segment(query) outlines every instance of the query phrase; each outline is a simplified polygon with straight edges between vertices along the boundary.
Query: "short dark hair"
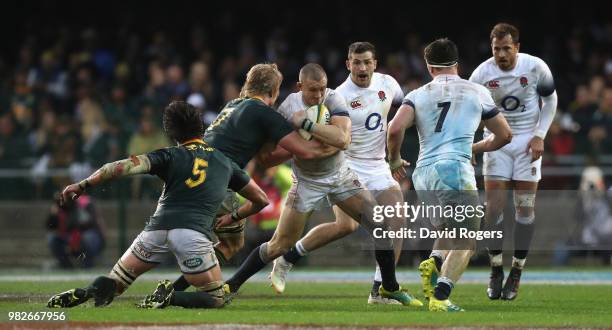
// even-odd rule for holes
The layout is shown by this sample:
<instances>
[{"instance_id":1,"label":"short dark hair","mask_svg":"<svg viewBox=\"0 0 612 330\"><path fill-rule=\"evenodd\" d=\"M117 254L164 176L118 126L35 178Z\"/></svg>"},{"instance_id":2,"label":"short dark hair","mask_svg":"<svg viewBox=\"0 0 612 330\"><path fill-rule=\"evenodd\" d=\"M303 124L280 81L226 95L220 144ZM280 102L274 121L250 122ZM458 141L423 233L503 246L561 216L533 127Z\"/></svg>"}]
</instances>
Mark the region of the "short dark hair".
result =
<instances>
[{"instance_id":1,"label":"short dark hair","mask_svg":"<svg viewBox=\"0 0 612 330\"><path fill-rule=\"evenodd\" d=\"M372 43L368 42L354 42L349 46L348 51L348 58L350 58L353 53L355 53L359 54L364 53L368 51L372 52L373 58L376 58L376 49L374 45Z\"/></svg>"},{"instance_id":2,"label":"short dark hair","mask_svg":"<svg viewBox=\"0 0 612 330\"><path fill-rule=\"evenodd\" d=\"M450 40L446 38L441 38L432 42L425 47L424 52L424 57L428 65L437 66L452 66L458 63L458 49L455 43Z\"/></svg>"},{"instance_id":3,"label":"short dark hair","mask_svg":"<svg viewBox=\"0 0 612 330\"><path fill-rule=\"evenodd\" d=\"M319 64L313 63L308 63L300 69L299 76L299 80L303 82L303 80L309 80L320 81L327 77L325 70Z\"/></svg>"},{"instance_id":4,"label":"short dark hair","mask_svg":"<svg viewBox=\"0 0 612 330\"><path fill-rule=\"evenodd\" d=\"M501 39L508 35L512 36L513 43L519 43L519 30L513 25L506 23L497 23L493 28L490 34L490 41L492 42L494 38Z\"/></svg>"},{"instance_id":5,"label":"short dark hair","mask_svg":"<svg viewBox=\"0 0 612 330\"><path fill-rule=\"evenodd\" d=\"M202 136L204 129L201 113L197 108L186 102L182 101L173 101L164 109L163 116L163 128L168 137L177 142L181 143L194 138L198 138Z\"/></svg>"}]
</instances>

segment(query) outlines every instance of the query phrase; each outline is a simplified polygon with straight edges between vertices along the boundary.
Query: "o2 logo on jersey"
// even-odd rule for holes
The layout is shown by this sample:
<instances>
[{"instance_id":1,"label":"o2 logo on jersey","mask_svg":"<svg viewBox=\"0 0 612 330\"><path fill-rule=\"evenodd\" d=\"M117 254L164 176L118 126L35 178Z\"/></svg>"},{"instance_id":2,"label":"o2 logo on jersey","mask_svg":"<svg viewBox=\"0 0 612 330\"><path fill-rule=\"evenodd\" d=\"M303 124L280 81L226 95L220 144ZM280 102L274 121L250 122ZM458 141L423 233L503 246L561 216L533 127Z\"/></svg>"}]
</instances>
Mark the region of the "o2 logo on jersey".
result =
<instances>
[{"instance_id":1,"label":"o2 logo on jersey","mask_svg":"<svg viewBox=\"0 0 612 330\"><path fill-rule=\"evenodd\" d=\"M501 105L504 110L509 112L514 111L520 108L520 112L522 112L526 111L525 106L525 105L520 104L520 100L516 97L511 95L504 97L501 102Z\"/></svg>"},{"instance_id":2,"label":"o2 logo on jersey","mask_svg":"<svg viewBox=\"0 0 612 330\"><path fill-rule=\"evenodd\" d=\"M378 113L371 113L366 119L365 124L365 128L372 131L375 130L380 129L380 132L382 132L384 127L382 126L384 126L382 122L382 116Z\"/></svg>"}]
</instances>

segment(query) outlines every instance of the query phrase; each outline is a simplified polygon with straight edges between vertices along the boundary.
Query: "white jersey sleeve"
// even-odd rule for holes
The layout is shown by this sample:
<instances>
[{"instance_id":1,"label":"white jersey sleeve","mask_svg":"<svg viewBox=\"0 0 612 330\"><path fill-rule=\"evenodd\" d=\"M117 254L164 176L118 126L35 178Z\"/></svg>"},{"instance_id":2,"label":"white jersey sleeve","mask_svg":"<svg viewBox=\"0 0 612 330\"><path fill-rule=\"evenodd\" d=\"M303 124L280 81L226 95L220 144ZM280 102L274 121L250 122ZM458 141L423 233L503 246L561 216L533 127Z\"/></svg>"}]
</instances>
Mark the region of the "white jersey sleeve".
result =
<instances>
[{"instance_id":1,"label":"white jersey sleeve","mask_svg":"<svg viewBox=\"0 0 612 330\"><path fill-rule=\"evenodd\" d=\"M387 76L390 82L390 86L392 93L392 106L397 107L399 107L402 103L404 98L404 94L402 89L398 82L392 77L391 76Z\"/></svg>"},{"instance_id":2,"label":"white jersey sleeve","mask_svg":"<svg viewBox=\"0 0 612 330\"><path fill-rule=\"evenodd\" d=\"M541 97L545 97L551 95L555 90L555 85L554 81L553 76L547 64L542 60L538 58L535 58L535 68L538 75L537 87L537 92Z\"/></svg>"},{"instance_id":3,"label":"white jersey sleeve","mask_svg":"<svg viewBox=\"0 0 612 330\"><path fill-rule=\"evenodd\" d=\"M480 65L474 70L469 78L469 81L473 82L480 85L484 85L485 81L483 81L482 74L483 69L482 68L483 66L486 62Z\"/></svg>"},{"instance_id":4,"label":"white jersey sleeve","mask_svg":"<svg viewBox=\"0 0 612 330\"><path fill-rule=\"evenodd\" d=\"M489 91L485 88L479 85L478 88L479 93L479 97L482 109L482 119L485 120L492 118L499 113L499 111Z\"/></svg>"},{"instance_id":5,"label":"white jersey sleeve","mask_svg":"<svg viewBox=\"0 0 612 330\"><path fill-rule=\"evenodd\" d=\"M285 99L278 108L277 110L289 123L296 109L294 106L295 100L297 93L293 93L288 96Z\"/></svg>"},{"instance_id":6,"label":"white jersey sleeve","mask_svg":"<svg viewBox=\"0 0 612 330\"><path fill-rule=\"evenodd\" d=\"M416 90L414 90L410 92L403 98L402 104L405 104L410 106L414 109L416 109L415 106L415 98Z\"/></svg>"},{"instance_id":7,"label":"white jersey sleeve","mask_svg":"<svg viewBox=\"0 0 612 330\"><path fill-rule=\"evenodd\" d=\"M330 116L349 116L348 108L344 99L340 94L330 89L324 101L324 104L330 112Z\"/></svg>"}]
</instances>

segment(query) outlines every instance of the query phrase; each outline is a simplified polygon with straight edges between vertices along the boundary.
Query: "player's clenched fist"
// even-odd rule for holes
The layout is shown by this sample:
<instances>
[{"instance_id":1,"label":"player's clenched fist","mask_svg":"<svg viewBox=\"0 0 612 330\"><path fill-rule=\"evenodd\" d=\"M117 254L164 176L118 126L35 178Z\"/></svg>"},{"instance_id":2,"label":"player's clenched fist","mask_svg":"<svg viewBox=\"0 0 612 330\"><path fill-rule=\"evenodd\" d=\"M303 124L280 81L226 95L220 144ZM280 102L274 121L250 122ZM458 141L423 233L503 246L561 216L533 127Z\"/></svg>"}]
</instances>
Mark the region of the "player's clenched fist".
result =
<instances>
[{"instance_id":1,"label":"player's clenched fist","mask_svg":"<svg viewBox=\"0 0 612 330\"><path fill-rule=\"evenodd\" d=\"M74 183L70 185L69 185L62 191L60 203L63 205L68 201L71 200L75 200L84 192L84 188L78 183Z\"/></svg>"}]
</instances>

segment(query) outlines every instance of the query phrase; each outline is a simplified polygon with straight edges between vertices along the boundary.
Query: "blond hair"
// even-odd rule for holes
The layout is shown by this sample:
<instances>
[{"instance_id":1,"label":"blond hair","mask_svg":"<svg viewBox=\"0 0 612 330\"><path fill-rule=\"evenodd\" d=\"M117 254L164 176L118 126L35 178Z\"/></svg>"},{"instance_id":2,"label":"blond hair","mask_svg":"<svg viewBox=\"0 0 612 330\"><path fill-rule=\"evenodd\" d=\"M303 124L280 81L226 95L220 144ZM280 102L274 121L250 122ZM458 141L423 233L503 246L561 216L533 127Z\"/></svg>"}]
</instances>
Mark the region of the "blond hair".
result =
<instances>
[{"instance_id":1,"label":"blond hair","mask_svg":"<svg viewBox=\"0 0 612 330\"><path fill-rule=\"evenodd\" d=\"M283 77L276 64L258 64L254 66L248 71L245 82L241 90L240 95L242 97L264 96L268 96L272 97L279 89L283 79Z\"/></svg>"}]
</instances>

